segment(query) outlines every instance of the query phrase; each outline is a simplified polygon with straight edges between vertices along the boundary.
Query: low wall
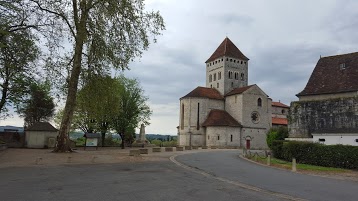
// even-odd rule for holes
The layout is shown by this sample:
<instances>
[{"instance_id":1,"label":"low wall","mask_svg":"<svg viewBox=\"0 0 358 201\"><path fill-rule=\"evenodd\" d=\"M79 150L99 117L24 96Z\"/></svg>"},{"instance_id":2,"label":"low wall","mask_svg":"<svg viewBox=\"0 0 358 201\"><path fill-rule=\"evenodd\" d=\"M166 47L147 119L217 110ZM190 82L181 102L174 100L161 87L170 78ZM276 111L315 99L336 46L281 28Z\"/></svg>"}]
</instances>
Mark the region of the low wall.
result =
<instances>
[{"instance_id":1,"label":"low wall","mask_svg":"<svg viewBox=\"0 0 358 201\"><path fill-rule=\"evenodd\" d=\"M6 150L7 149L7 145L5 144L0 144L0 151Z\"/></svg>"}]
</instances>

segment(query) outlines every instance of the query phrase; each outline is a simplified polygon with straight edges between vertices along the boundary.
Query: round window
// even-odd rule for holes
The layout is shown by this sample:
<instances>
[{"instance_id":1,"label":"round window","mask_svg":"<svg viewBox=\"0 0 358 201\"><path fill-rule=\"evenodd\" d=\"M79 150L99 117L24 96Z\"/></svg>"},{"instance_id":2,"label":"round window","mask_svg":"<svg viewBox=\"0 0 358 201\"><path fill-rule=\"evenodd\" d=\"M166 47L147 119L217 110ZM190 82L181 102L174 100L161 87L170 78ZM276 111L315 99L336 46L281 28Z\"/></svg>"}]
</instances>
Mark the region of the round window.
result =
<instances>
[{"instance_id":1,"label":"round window","mask_svg":"<svg viewBox=\"0 0 358 201\"><path fill-rule=\"evenodd\" d=\"M254 111L256 112L252 112L251 117L252 122L256 124L257 123L260 121L260 117L258 112Z\"/></svg>"}]
</instances>

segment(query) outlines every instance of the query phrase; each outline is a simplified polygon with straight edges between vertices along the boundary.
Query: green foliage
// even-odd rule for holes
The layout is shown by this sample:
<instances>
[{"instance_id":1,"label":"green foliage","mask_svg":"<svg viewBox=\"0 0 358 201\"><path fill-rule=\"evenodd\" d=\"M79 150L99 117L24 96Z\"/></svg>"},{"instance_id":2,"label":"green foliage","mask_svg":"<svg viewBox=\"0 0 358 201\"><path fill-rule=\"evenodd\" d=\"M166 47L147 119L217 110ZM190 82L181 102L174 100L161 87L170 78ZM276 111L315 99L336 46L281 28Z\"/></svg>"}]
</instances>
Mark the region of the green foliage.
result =
<instances>
[{"instance_id":1,"label":"green foliage","mask_svg":"<svg viewBox=\"0 0 358 201\"><path fill-rule=\"evenodd\" d=\"M164 141L163 143L163 147L176 147L177 145L177 141Z\"/></svg>"},{"instance_id":2,"label":"green foliage","mask_svg":"<svg viewBox=\"0 0 358 201\"><path fill-rule=\"evenodd\" d=\"M147 104L148 97L144 96L144 92L139 83L136 79L130 79L126 78L123 75L117 78L117 80L122 85L116 91L119 95L119 99L118 103L112 106L112 110L116 113L111 120L111 127L119 134L120 134L122 139L124 138L124 134L128 132L133 130L141 124L148 125L149 123L150 116L152 112ZM123 140L122 148L124 148L124 142Z\"/></svg>"},{"instance_id":3,"label":"green foliage","mask_svg":"<svg viewBox=\"0 0 358 201\"><path fill-rule=\"evenodd\" d=\"M114 138L113 138L111 134L109 135L107 135L105 139L104 145L107 146L119 146L121 144L121 140Z\"/></svg>"},{"instance_id":4,"label":"green foliage","mask_svg":"<svg viewBox=\"0 0 358 201\"><path fill-rule=\"evenodd\" d=\"M157 146L162 146L162 141L160 140L154 139L156 140L152 140L151 143L152 144L153 144Z\"/></svg>"},{"instance_id":5,"label":"green foliage","mask_svg":"<svg viewBox=\"0 0 358 201\"><path fill-rule=\"evenodd\" d=\"M85 138L83 137L79 137L81 138L78 138L75 140L76 146L84 146L85 144Z\"/></svg>"},{"instance_id":6,"label":"green foliage","mask_svg":"<svg viewBox=\"0 0 358 201\"><path fill-rule=\"evenodd\" d=\"M21 102L23 96L27 94L28 90L28 87L35 75L36 69L35 62L39 54L39 49L35 43L36 39L32 32L29 30L32 26L27 25L29 16L25 14L26 10L26 6L23 5L23 1L15 0L5 0L0 2L0 57L0 89L1 93L0 104L0 117L4 117L8 115L8 106L15 106Z\"/></svg>"},{"instance_id":7,"label":"green foliage","mask_svg":"<svg viewBox=\"0 0 358 201\"><path fill-rule=\"evenodd\" d=\"M30 97L26 100L25 100L23 104L19 107L17 112L20 114L20 117L23 117L25 122L25 126L30 126L37 122L45 121L49 121L52 118L54 114L55 106L53 99L50 95L50 87L49 83L45 82L46 83L32 83L30 86Z\"/></svg>"},{"instance_id":8,"label":"green foliage","mask_svg":"<svg viewBox=\"0 0 358 201\"><path fill-rule=\"evenodd\" d=\"M267 135L266 141L268 146L269 146L271 150L273 145L273 141L278 140L283 140L288 137L288 129L285 127L281 126L277 128L272 128L270 129L268 134Z\"/></svg>"},{"instance_id":9,"label":"green foliage","mask_svg":"<svg viewBox=\"0 0 358 201\"><path fill-rule=\"evenodd\" d=\"M358 147L354 146L340 145L324 145L317 143L300 142L292 141L273 141L273 153L275 157L289 161L294 157L297 161L299 163L314 165L329 167L343 168L350 169L358 169Z\"/></svg>"}]
</instances>

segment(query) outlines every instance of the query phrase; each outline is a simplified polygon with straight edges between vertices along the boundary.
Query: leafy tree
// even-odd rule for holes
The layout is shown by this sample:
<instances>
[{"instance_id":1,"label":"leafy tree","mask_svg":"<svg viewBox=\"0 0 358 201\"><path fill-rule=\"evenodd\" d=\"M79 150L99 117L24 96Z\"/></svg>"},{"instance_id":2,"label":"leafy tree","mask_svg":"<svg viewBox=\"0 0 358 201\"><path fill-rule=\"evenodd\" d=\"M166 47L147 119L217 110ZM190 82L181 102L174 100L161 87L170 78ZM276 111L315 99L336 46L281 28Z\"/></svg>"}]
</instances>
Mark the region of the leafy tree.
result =
<instances>
[{"instance_id":1,"label":"leafy tree","mask_svg":"<svg viewBox=\"0 0 358 201\"><path fill-rule=\"evenodd\" d=\"M76 103L76 108L74 114L73 127L79 128L85 132L100 132L102 135L102 146L104 146L105 136L110 127L111 119L115 114L114 106L119 103L119 95L118 91L121 87L121 84L118 79L107 76L102 76L98 75L96 76L92 76L87 82L82 89L79 90L78 97Z\"/></svg>"},{"instance_id":2,"label":"leafy tree","mask_svg":"<svg viewBox=\"0 0 358 201\"><path fill-rule=\"evenodd\" d=\"M37 122L46 121L48 121L53 117L55 109L55 105L53 99L50 95L50 85L47 83L33 83L30 87L30 97L19 107L18 112L20 115L20 117L23 117L25 122L25 127L31 126L32 125Z\"/></svg>"},{"instance_id":3,"label":"leafy tree","mask_svg":"<svg viewBox=\"0 0 358 201\"><path fill-rule=\"evenodd\" d=\"M287 127L279 126L281 127L276 128L272 128L270 129L268 134L267 135L266 141L270 149L272 149L272 147L273 141L278 140L283 140L288 137L288 131Z\"/></svg>"},{"instance_id":4,"label":"leafy tree","mask_svg":"<svg viewBox=\"0 0 358 201\"><path fill-rule=\"evenodd\" d=\"M132 131L142 123L148 126L151 113L152 113L149 107L146 102L148 99L144 94L143 89L139 85L138 80L125 78L126 77L122 76L118 78L122 85L118 92L120 96L119 104L116 104L116 108L112 108L117 112L112 120L112 127L120 136L122 140L121 146L124 150L125 134Z\"/></svg>"},{"instance_id":5,"label":"leafy tree","mask_svg":"<svg viewBox=\"0 0 358 201\"><path fill-rule=\"evenodd\" d=\"M39 51L35 43L36 39L30 30L30 29L35 27L27 24L29 16L26 13L26 8L21 0L5 0L0 2L0 81L0 91L1 95L0 104L0 116L5 117L8 113L8 106L12 105L16 105L21 102L21 98L28 92L28 87L34 76L35 68L33 64L36 60L39 54Z\"/></svg>"},{"instance_id":6,"label":"leafy tree","mask_svg":"<svg viewBox=\"0 0 358 201\"><path fill-rule=\"evenodd\" d=\"M117 69L126 69L129 63L133 58L141 55L143 50L147 49L150 43L150 36L154 36L159 35L161 30L164 30L164 23L162 18L159 13L154 11L148 12L145 11L144 0L65 0L61 1L55 0L28 0L34 4L38 12L36 13L37 19L42 19L42 24L50 24L47 34L52 40L51 44L55 46L59 44L64 38L72 44L74 50L63 56L69 60L67 67L68 76L67 79L67 96L57 144L57 146L54 151L59 152L71 151L68 141L68 133L75 108L76 98L79 80L81 74L85 77L95 72L106 72L106 67L113 67Z\"/></svg>"}]
</instances>

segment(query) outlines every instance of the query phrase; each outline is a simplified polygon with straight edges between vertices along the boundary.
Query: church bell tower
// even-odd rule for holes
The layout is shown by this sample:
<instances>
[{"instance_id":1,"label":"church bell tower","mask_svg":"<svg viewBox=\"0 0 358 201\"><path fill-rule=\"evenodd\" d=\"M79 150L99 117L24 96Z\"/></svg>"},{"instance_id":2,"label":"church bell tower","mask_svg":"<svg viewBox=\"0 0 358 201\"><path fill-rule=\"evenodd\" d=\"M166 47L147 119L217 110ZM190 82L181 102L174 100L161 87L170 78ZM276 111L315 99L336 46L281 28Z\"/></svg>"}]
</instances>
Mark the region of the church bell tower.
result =
<instances>
[{"instance_id":1,"label":"church bell tower","mask_svg":"<svg viewBox=\"0 0 358 201\"><path fill-rule=\"evenodd\" d=\"M206 62L206 87L210 88L214 88L218 90L223 96L235 88L244 87L248 85L248 63L249 59L238 49L227 36L224 40Z\"/></svg>"}]
</instances>

